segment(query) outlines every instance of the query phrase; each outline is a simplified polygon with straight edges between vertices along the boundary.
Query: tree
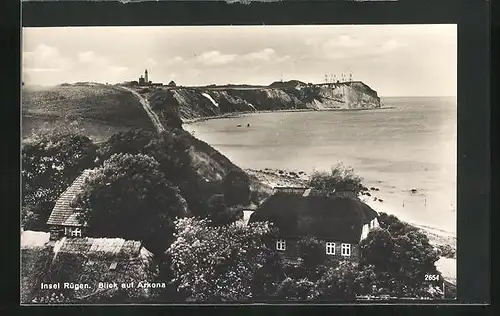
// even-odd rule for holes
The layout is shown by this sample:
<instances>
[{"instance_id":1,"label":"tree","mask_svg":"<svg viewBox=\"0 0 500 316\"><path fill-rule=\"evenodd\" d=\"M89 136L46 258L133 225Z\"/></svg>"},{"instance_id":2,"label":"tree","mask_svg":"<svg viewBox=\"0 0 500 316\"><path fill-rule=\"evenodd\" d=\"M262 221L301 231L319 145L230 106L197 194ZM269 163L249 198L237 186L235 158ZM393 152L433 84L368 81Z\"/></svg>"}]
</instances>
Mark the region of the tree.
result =
<instances>
[{"instance_id":1,"label":"tree","mask_svg":"<svg viewBox=\"0 0 500 316\"><path fill-rule=\"evenodd\" d=\"M22 145L22 171L22 215L24 229L44 230L46 222L55 203L60 194L74 181L83 170L93 166L96 155L96 147L89 138L83 135L63 132L56 130L51 131L44 131Z\"/></svg>"},{"instance_id":2,"label":"tree","mask_svg":"<svg viewBox=\"0 0 500 316\"><path fill-rule=\"evenodd\" d=\"M155 253L161 253L167 248L173 237L173 220L177 217L181 217L189 215L187 204L180 194L179 190L169 182L159 170L159 163L147 155L115 154L105 161L101 167L97 168L85 184L83 190L76 198L74 205L84 209L81 219L88 222L92 234L96 236L113 237L144 241L150 250Z\"/></svg>"},{"instance_id":3,"label":"tree","mask_svg":"<svg viewBox=\"0 0 500 316\"><path fill-rule=\"evenodd\" d=\"M363 271L357 269L356 265L351 262L342 262L336 267L330 267L326 269L317 282L317 294L316 299L329 301L336 300L354 300L362 285L361 277L363 276Z\"/></svg>"},{"instance_id":4,"label":"tree","mask_svg":"<svg viewBox=\"0 0 500 316\"><path fill-rule=\"evenodd\" d=\"M241 170L233 169L228 172L225 176L223 180L223 188L225 201L227 206L242 205L248 205L250 198L250 181L247 174Z\"/></svg>"},{"instance_id":5,"label":"tree","mask_svg":"<svg viewBox=\"0 0 500 316\"><path fill-rule=\"evenodd\" d=\"M228 207L225 203L224 195L220 194L215 194L209 199L208 204L209 206L208 217L211 221L213 225L219 226L222 225L226 225L234 222L243 218L243 212L240 208L236 207Z\"/></svg>"},{"instance_id":6,"label":"tree","mask_svg":"<svg viewBox=\"0 0 500 316\"><path fill-rule=\"evenodd\" d=\"M273 288L274 278L267 275L280 265L276 263L279 258L274 251L265 244L271 233L271 230L266 223L253 223L249 225L240 225L236 223L223 226L212 226L207 219L184 218L176 221L176 239L167 251L171 264L172 271L174 276L172 282L180 293L184 293L193 301L243 301L252 299L255 295L255 289ZM256 280L260 280L263 284L255 284Z\"/></svg>"},{"instance_id":7,"label":"tree","mask_svg":"<svg viewBox=\"0 0 500 316\"><path fill-rule=\"evenodd\" d=\"M138 154L143 154L153 157L159 164L159 169L169 181L180 189L182 195L187 201L192 213L196 215L204 215L206 212L204 207L203 192L200 185L200 180L196 172L192 166L191 158L189 154L190 144L184 131L177 129L167 130L159 134L155 132L141 129L132 129L128 131L114 134L107 142L103 144L99 150L99 158L102 162L115 154L121 153Z\"/></svg>"},{"instance_id":8,"label":"tree","mask_svg":"<svg viewBox=\"0 0 500 316\"><path fill-rule=\"evenodd\" d=\"M438 285L436 281L430 283L425 279L425 275L429 274L434 275L439 275L435 263L439 258L439 254L429 242L427 236L414 227L398 220L396 217L387 217L383 215L381 226L387 229L377 229L369 233L368 237L361 243L361 259L360 264L362 267L373 266L375 272L379 283L379 288L384 288L388 293L400 296L404 295L409 296L421 296L432 295L428 288Z\"/></svg>"},{"instance_id":9,"label":"tree","mask_svg":"<svg viewBox=\"0 0 500 316\"><path fill-rule=\"evenodd\" d=\"M330 173L325 172L315 171L311 176L309 182L309 186L310 186L321 191L329 192L342 190L352 190L357 194L365 189L362 183L362 178L355 174L353 169L342 164L338 163L331 168Z\"/></svg>"}]
</instances>

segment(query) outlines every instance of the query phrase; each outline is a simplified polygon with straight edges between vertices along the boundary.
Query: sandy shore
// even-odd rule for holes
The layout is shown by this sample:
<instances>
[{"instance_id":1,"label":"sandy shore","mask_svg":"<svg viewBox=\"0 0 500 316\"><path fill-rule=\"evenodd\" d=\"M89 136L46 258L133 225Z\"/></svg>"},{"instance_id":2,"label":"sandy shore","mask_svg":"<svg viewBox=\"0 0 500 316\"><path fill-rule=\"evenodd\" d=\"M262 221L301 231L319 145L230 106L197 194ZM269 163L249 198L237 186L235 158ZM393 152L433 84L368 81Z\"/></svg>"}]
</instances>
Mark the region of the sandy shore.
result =
<instances>
[{"instance_id":1,"label":"sandy shore","mask_svg":"<svg viewBox=\"0 0 500 316\"><path fill-rule=\"evenodd\" d=\"M329 109L315 109L311 108L303 109L297 109L275 110L246 111L233 113L227 113L219 115L213 116L209 116L197 118L189 119L182 119L183 123L187 125L198 122L216 119L240 117L244 115L253 114L273 113L280 112L280 113L285 112L306 112L329 111L363 111L376 110L391 109L395 107L384 106L376 108L360 108L342 109L338 108L338 109L333 108Z\"/></svg>"}]
</instances>

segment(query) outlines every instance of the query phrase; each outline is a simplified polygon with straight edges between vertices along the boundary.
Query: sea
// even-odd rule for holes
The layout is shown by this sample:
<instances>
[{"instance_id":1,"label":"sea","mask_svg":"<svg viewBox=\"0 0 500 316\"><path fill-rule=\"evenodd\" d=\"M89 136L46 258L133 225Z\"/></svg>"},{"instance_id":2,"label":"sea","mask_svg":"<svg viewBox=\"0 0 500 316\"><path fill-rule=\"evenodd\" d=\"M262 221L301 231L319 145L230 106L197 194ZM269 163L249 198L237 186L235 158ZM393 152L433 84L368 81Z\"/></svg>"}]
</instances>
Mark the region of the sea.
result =
<instances>
[{"instance_id":1,"label":"sea","mask_svg":"<svg viewBox=\"0 0 500 316\"><path fill-rule=\"evenodd\" d=\"M401 219L416 225L431 229L442 234L456 237L456 155L457 133L457 105L455 97L392 97L381 98L382 108L365 110L282 112L243 114L234 117L214 119L185 124L184 128L200 139L213 146L237 165L243 168L260 169L268 168L308 172L327 170L337 163L352 167L367 187L372 188L369 204L377 210L396 215Z\"/></svg>"}]
</instances>

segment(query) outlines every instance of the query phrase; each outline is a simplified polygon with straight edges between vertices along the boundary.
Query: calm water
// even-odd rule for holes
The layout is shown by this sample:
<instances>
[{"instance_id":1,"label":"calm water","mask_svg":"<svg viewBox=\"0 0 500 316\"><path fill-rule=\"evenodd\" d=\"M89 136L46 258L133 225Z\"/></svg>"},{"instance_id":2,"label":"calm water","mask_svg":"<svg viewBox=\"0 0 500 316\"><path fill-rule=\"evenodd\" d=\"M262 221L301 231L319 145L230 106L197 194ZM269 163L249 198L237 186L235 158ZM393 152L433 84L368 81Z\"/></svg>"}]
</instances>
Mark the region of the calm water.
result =
<instances>
[{"instance_id":1,"label":"calm water","mask_svg":"<svg viewBox=\"0 0 500 316\"><path fill-rule=\"evenodd\" d=\"M376 195L383 199L383 211L394 213L408 221L441 229L454 233L456 225L455 211L456 191L456 98L384 98L383 104L392 108L363 111L284 112L250 114L238 117L211 120L185 125L186 129L194 132L195 136L209 143L242 168L276 168L310 172L314 170L327 169L338 161L353 167L367 185L380 188ZM417 189L416 195L409 192L412 188Z\"/></svg>"}]
</instances>

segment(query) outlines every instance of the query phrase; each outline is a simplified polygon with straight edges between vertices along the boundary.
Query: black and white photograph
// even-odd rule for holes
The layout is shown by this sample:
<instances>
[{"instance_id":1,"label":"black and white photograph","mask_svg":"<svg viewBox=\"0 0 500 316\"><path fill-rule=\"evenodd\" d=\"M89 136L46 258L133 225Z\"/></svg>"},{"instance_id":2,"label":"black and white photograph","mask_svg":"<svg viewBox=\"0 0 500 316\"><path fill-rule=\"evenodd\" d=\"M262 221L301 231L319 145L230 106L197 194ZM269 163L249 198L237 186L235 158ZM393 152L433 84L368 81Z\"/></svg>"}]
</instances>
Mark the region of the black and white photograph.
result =
<instances>
[{"instance_id":1,"label":"black and white photograph","mask_svg":"<svg viewBox=\"0 0 500 316\"><path fill-rule=\"evenodd\" d=\"M342 303L351 304L414 300L455 301L457 283L457 24L383 24L373 25L141 26L23 27L21 55L21 305L150 304Z\"/></svg>"}]
</instances>

